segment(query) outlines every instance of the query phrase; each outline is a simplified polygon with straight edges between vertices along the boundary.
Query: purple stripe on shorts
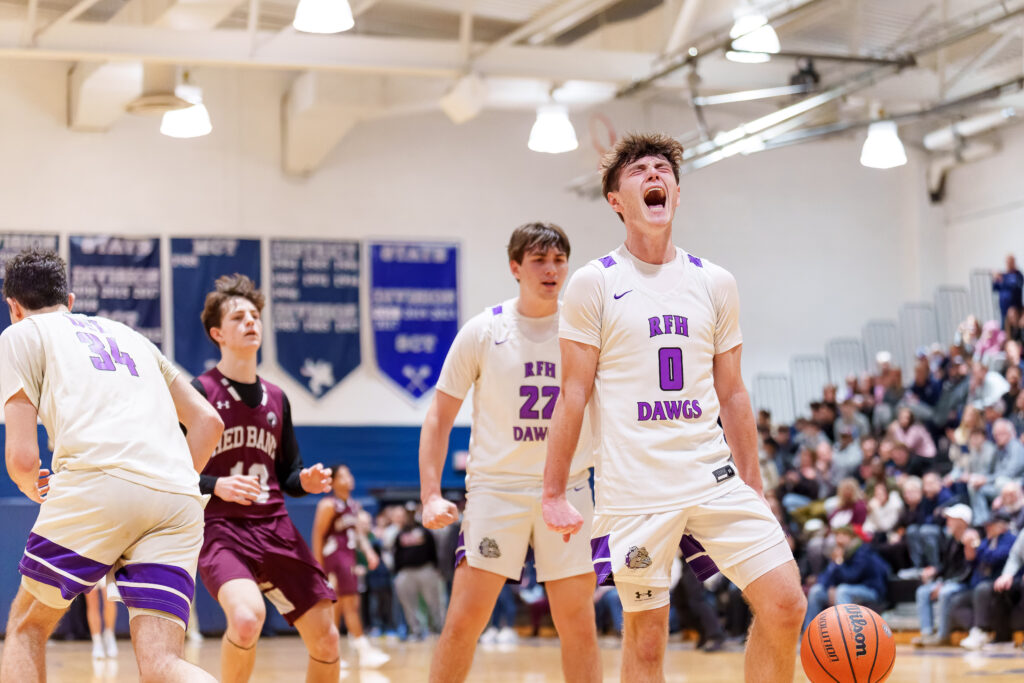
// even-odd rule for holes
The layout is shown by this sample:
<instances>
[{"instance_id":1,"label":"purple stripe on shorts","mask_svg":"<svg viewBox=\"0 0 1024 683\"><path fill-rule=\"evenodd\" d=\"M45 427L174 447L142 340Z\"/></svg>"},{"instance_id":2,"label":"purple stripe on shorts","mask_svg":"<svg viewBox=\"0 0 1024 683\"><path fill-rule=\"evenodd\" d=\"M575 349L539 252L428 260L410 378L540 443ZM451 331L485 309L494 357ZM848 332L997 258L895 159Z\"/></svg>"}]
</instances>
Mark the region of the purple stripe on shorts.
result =
<instances>
[{"instance_id":1,"label":"purple stripe on shorts","mask_svg":"<svg viewBox=\"0 0 1024 683\"><path fill-rule=\"evenodd\" d=\"M189 618L190 603L177 594L157 588L126 586L119 583L118 590L125 605L130 608L154 610L167 613L182 620L187 626Z\"/></svg>"},{"instance_id":2,"label":"purple stripe on shorts","mask_svg":"<svg viewBox=\"0 0 1024 683\"><path fill-rule=\"evenodd\" d=\"M173 589L185 595L190 602L194 596L194 579L187 571L179 567L154 563L136 563L123 566L115 574L115 580L119 585L123 581L155 584Z\"/></svg>"},{"instance_id":3,"label":"purple stripe on shorts","mask_svg":"<svg viewBox=\"0 0 1024 683\"><path fill-rule=\"evenodd\" d=\"M498 305L491 308L492 315L497 315L501 314L503 310L502 305Z\"/></svg>"},{"instance_id":4,"label":"purple stripe on shorts","mask_svg":"<svg viewBox=\"0 0 1024 683\"><path fill-rule=\"evenodd\" d=\"M93 585L107 573L109 566L82 556L69 549L31 532L24 551L43 560L64 572L81 580L84 584L67 577L25 554L19 563L19 572L24 576L60 589L63 598L71 599L80 594L90 591Z\"/></svg>"},{"instance_id":5,"label":"purple stripe on shorts","mask_svg":"<svg viewBox=\"0 0 1024 683\"><path fill-rule=\"evenodd\" d=\"M455 567L457 568L460 563L466 558L465 542L464 533L460 531L455 555Z\"/></svg>"},{"instance_id":6,"label":"purple stripe on shorts","mask_svg":"<svg viewBox=\"0 0 1024 683\"><path fill-rule=\"evenodd\" d=\"M692 255L688 255L689 261L698 267L702 268L703 266L701 259Z\"/></svg>"},{"instance_id":7,"label":"purple stripe on shorts","mask_svg":"<svg viewBox=\"0 0 1024 683\"><path fill-rule=\"evenodd\" d=\"M614 585L614 581L610 558L610 550L609 543L610 535L606 535L601 537L591 539L592 560L595 572L597 576L597 585Z\"/></svg>"},{"instance_id":8,"label":"purple stripe on shorts","mask_svg":"<svg viewBox=\"0 0 1024 683\"><path fill-rule=\"evenodd\" d=\"M615 259L610 255L602 257L598 260L606 269L616 264Z\"/></svg>"},{"instance_id":9,"label":"purple stripe on shorts","mask_svg":"<svg viewBox=\"0 0 1024 683\"><path fill-rule=\"evenodd\" d=\"M700 553L705 553L705 548L691 535L683 534L680 545L684 558L699 580L703 581L718 573L719 569L708 555ZM701 555L698 557L693 557L696 555Z\"/></svg>"}]
</instances>

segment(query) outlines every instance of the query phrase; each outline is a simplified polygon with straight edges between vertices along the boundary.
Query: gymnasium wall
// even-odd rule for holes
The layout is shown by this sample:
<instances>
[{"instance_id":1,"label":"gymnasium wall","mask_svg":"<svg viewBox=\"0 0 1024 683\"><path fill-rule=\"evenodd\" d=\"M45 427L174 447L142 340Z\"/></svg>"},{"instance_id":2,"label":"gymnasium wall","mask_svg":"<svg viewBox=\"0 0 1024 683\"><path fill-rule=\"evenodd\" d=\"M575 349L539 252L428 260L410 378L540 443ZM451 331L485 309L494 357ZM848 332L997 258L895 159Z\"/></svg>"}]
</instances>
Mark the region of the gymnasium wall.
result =
<instances>
[{"instance_id":1,"label":"gymnasium wall","mask_svg":"<svg viewBox=\"0 0 1024 683\"><path fill-rule=\"evenodd\" d=\"M1020 162L1024 153L1024 126L1016 125L1000 130L1002 151L993 157L957 168L950 175L947 182L947 197L944 203L945 217L945 246L949 267L948 277L951 282L966 282L966 275L962 263L972 267L999 270L1004 269L1006 253L1015 253L1019 267L1024 261L1024 176Z\"/></svg>"}]
</instances>

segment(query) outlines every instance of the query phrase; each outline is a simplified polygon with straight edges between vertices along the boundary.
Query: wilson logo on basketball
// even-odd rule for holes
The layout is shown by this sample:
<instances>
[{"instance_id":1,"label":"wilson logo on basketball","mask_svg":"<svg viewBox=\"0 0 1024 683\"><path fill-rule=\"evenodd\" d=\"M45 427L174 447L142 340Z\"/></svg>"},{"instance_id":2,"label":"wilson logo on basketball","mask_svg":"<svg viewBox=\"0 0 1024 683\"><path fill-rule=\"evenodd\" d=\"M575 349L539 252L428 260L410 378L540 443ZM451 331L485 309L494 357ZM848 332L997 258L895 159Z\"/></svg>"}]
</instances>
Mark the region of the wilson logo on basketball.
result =
<instances>
[{"instance_id":1,"label":"wilson logo on basketball","mask_svg":"<svg viewBox=\"0 0 1024 683\"><path fill-rule=\"evenodd\" d=\"M867 626L868 622L858 606L850 604L843 606L849 618L850 627L854 634L855 650L855 657L861 657L867 654L866 637L863 630Z\"/></svg>"}]
</instances>

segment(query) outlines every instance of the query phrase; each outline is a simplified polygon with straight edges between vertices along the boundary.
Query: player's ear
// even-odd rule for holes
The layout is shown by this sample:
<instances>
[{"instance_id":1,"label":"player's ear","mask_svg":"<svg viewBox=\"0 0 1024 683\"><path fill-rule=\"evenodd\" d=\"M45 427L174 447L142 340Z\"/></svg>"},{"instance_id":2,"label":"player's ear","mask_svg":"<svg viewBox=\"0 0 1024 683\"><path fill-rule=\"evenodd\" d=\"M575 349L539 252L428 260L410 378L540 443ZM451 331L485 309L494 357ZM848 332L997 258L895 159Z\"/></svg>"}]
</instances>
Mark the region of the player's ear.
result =
<instances>
[{"instance_id":1,"label":"player's ear","mask_svg":"<svg viewBox=\"0 0 1024 683\"><path fill-rule=\"evenodd\" d=\"M618 192L612 191L614 192L610 192L605 196L608 202L614 211L621 214L623 208L618 196Z\"/></svg>"},{"instance_id":2,"label":"player's ear","mask_svg":"<svg viewBox=\"0 0 1024 683\"><path fill-rule=\"evenodd\" d=\"M519 281L520 277L519 272L521 267L520 263L514 260L510 260L509 263L510 271L514 278Z\"/></svg>"},{"instance_id":3,"label":"player's ear","mask_svg":"<svg viewBox=\"0 0 1024 683\"><path fill-rule=\"evenodd\" d=\"M219 327L211 327L209 331L209 335L212 340L220 346L223 342L223 335Z\"/></svg>"},{"instance_id":4,"label":"player's ear","mask_svg":"<svg viewBox=\"0 0 1024 683\"><path fill-rule=\"evenodd\" d=\"M72 311L76 298L74 293L69 293L68 298L67 307L69 311Z\"/></svg>"},{"instance_id":5,"label":"player's ear","mask_svg":"<svg viewBox=\"0 0 1024 683\"><path fill-rule=\"evenodd\" d=\"M15 299L8 297L6 301L9 308L9 312L12 323L18 322L24 318L24 313L22 307Z\"/></svg>"}]
</instances>

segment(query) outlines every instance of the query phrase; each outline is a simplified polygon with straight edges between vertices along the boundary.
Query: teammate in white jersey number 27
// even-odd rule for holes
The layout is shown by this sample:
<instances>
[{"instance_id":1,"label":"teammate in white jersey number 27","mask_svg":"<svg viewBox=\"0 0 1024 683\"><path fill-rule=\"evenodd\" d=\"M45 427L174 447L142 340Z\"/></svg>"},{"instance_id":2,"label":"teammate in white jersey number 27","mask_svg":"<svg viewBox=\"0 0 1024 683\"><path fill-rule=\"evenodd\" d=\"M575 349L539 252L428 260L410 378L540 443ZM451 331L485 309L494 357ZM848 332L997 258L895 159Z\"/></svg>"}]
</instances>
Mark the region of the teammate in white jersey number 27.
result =
<instances>
[{"instance_id":1,"label":"teammate in white jersey number 27","mask_svg":"<svg viewBox=\"0 0 1024 683\"><path fill-rule=\"evenodd\" d=\"M514 230L508 248L510 268L519 285L519 296L485 310L462 327L447 355L420 437L420 475L424 526L437 530L458 520L456 505L441 496L441 475L453 422L468 392L473 389L473 409L467 480L467 505L460 532L451 600L429 674L431 683L465 681L477 643L506 579L519 580L529 547L534 551L537 580L545 583L554 622L561 640L564 680L591 683L601 680L593 607L595 576L590 562L589 537L583 534L569 543L545 527L540 508L543 466L550 419L559 399L561 374L558 344L558 296L568 272L569 242L563 230L551 224L531 223ZM588 530L593 503L587 474L592 460L589 443L583 443L568 458L563 492L583 513Z\"/></svg>"},{"instance_id":2,"label":"teammate in white jersey number 27","mask_svg":"<svg viewBox=\"0 0 1024 683\"><path fill-rule=\"evenodd\" d=\"M709 558L743 593L755 613L746 652L746 680L791 682L805 603L795 562L780 527L763 497L753 413L740 371L741 336L736 282L727 271L672 244L672 221L680 201L679 170L683 148L665 135L631 135L618 142L602 161L604 196L626 226L625 244L576 271L567 286L560 321L562 388L549 435L543 497L544 519L551 530L568 535L579 533L584 521L564 492L587 403L596 447L596 504L591 543L598 580L614 577L625 615L621 680L636 683L664 680L663 663L668 630L669 571L681 541L691 567Z\"/></svg>"}]
</instances>

